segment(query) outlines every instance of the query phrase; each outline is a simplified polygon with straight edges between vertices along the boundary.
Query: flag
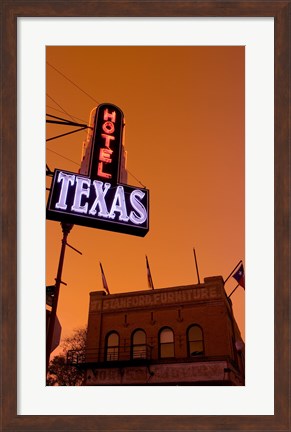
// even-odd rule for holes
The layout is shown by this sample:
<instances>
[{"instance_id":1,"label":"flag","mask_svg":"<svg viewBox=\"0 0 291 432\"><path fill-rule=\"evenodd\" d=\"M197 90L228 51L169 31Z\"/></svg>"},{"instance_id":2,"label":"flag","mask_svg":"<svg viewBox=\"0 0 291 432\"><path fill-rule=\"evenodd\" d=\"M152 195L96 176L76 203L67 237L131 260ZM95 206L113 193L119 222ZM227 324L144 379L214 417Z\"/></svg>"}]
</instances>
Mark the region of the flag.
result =
<instances>
[{"instance_id":1,"label":"flag","mask_svg":"<svg viewBox=\"0 0 291 432\"><path fill-rule=\"evenodd\" d=\"M195 260L196 270L198 282L199 285L200 283L200 279L199 274L198 265L197 261L195 248L193 248L194 260Z\"/></svg>"},{"instance_id":2,"label":"flag","mask_svg":"<svg viewBox=\"0 0 291 432\"><path fill-rule=\"evenodd\" d=\"M110 294L107 282L105 276L101 262L100 263L101 273L103 285L103 287L108 294Z\"/></svg>"},{"instance_id":3,"label":"flag","mask_svg":"<svg viewBox=\"0 0 291 432\"><path fill-rule=\"evenodd\" d=\"M149 288L154 289L154 287L152 279L149 265L147 255L146 257L146 262L147 272L148 284Z\"/></svg>"},{"instance_id":4,"label":"flag","mask_svg":"<svg viewBox=\"0 0 291 432\"><path fill-rule=\"evenodd\" d=\"M239 285L243 287L245 290L245 277L243 264L241 264L236 272L234 273L232 277L237 281Z\"/></svg>"}]
</instances>

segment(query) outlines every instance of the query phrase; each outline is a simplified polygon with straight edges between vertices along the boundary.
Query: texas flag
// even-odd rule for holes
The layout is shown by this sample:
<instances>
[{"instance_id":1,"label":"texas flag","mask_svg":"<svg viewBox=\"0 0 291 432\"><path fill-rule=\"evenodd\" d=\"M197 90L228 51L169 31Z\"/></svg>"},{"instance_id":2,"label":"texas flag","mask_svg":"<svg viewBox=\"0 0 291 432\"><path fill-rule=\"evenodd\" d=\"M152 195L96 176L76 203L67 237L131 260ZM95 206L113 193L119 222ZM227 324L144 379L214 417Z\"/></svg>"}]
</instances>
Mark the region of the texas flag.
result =
<instances>
[{"instance_id":1,"label":"texas flag","mask_svg":"<svg viewBox=\"0 0 291 432\"><path fill-rule=\"evenodd\" d=\"M245 290L245 276L243 264L241 264L237 271L234 273L232 277L237 281L239 285L243 287Z\"/></svg>"}]
</instances>

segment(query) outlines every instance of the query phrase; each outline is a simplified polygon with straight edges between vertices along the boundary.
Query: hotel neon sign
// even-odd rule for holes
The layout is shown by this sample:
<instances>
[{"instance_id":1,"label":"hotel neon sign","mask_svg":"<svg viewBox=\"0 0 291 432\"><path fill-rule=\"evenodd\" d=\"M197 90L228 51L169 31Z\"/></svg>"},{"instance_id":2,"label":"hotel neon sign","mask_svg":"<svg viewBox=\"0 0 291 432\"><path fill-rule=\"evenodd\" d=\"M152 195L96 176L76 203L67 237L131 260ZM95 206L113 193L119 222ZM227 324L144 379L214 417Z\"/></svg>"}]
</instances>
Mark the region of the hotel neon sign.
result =
<instances>
[{"instance_id":1,"label":"hotel neon sign","mask_svg":"<svg viewBox=\"0 0 291 432\"><path fill-rule=\"evenodd\" d=\"M138 188L125 184L119 183L122 148L122 138L124 123L123 113L119 108L111 104L100 104L93 113L92 128L88 134L90 139L86 149L86 160L81 174L55 169L47 205L47 219L140 236L145 236L149 229L149 191L144 188Z\"/></svg>"}]
</instances>

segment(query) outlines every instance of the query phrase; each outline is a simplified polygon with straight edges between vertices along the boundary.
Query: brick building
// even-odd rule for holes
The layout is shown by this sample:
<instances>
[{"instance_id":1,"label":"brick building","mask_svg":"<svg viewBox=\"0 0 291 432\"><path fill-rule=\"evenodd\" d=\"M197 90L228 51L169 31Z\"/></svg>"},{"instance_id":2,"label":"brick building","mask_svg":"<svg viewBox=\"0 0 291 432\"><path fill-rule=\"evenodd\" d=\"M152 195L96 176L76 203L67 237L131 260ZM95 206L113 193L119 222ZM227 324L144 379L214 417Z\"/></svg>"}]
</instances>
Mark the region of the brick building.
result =
<instances>
[{"instance_id":1,"label":"brick building","mask_svg":"<svg viewBox=\"0 0 291 432\"><path fill-rule=\"evenodd\" d=\"M107 295L102 291L90 292L90 299L87 340L85 358L79 358L77 353L70 352L68 358L71 363L76 363L85 368L85 385L244 385L244 343L233 315L231 300L226 297L223 278L219 276L206 278L201 284L118 294Z\"/></svg>"}]
</instances>

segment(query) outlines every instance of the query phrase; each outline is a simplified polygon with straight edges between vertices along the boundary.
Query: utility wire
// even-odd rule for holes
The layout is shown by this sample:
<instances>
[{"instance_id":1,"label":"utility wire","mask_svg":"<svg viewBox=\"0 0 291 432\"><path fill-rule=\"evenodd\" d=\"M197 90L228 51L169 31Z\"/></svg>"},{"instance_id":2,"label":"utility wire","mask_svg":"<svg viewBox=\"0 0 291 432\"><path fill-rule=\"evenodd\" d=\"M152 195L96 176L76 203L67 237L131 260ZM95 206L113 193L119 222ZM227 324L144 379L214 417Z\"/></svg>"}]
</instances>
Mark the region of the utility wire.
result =
<instances>
[{"instance_id":1,"label":"utility wire","mask_svg":"<svg viewBox=\"0 0 291 432\"><path fill-rule=\"evenodd\" d=\"M67 126L78 126L86 128L88 128L89 127L85 124L78 123L66 121L50 120L47 119L46 122L47 123L60 125Z\"/></svg>"},{"instance_id":2,"label":"utility wire","mask_svg":"<svg viewBox=\"0 0 291 432\"><path fill-rule=\"evenodd\" d=\"M51 120L46 120L46 123L50 123L63 125L72 126L77 126L89 128L90 127L85 124L84 124L73 122L69 120L65 119L61 117L54 116L49 114L46 114L47 117L50 117L54 119L60 120L61 121Z\"/></svg>"},{"instance_id":3,"label":"utility wire","mask_svg":"<svg viewBox=\"0 0 291 432\"><path fill-rule=\"evenodd\" d=\"M48 62L46 62L47 64L62 76L77 88L86 95L92 100L96 103L98 104L99 102L86 92L64 74L61 72L55 67Z\"/></svg>"},{"instance_id":4,"label":"utility wire","mask_svg":"<svg viewBox=\"0 0 291 432\"><path fill-rule=\"evenodd\" d=\"M68 135L81 131L88 128L87 127L87 126L83 127L82 127L73 131L66 133L56 136L46 139L46 142L57 139L58 138L64 137L64 136Z\"/></svg>"},{"instance_id":5,"label":"utility wire","mask_svg":"<svg viewBox=\"0 0 291 432\"><path fill-rule=\"evenodd\" d=\"M51 149L47 148L47 151L49 151L56 154L57 155L73 163L78 166L80 166L80 163L76 163L76 162L58 153Z\"/></svg>"},{"instance_id":6,"label":"utility wire","mask_svg":"<svg viewBox=\"0 0 291 432\"><path fill-rule=\"evenodd\" d=\"M57 100L55 100L47 93L46 92L47 97L49 97L60 109L61 107L62 112L69 116L74 122L75 120L75 118L74 118L62 108L62 106L55 101Z\"/></svg>"},{"instance_id":7,"label":"utility wire","mask_svg":"<svg viewBox=\"0 0 291 432\"><path fill-rule=\"evenodd\" d=\"M64 113L64 111L62 111L48 105L46 105L46 107L51 109L57 112ZM82 119L75 116L73 116L75 120L76 119L79 120L85 123L86 123L85 120ZM71 117L72 119L72 116Z\"/></svg>"}]
</instances>

